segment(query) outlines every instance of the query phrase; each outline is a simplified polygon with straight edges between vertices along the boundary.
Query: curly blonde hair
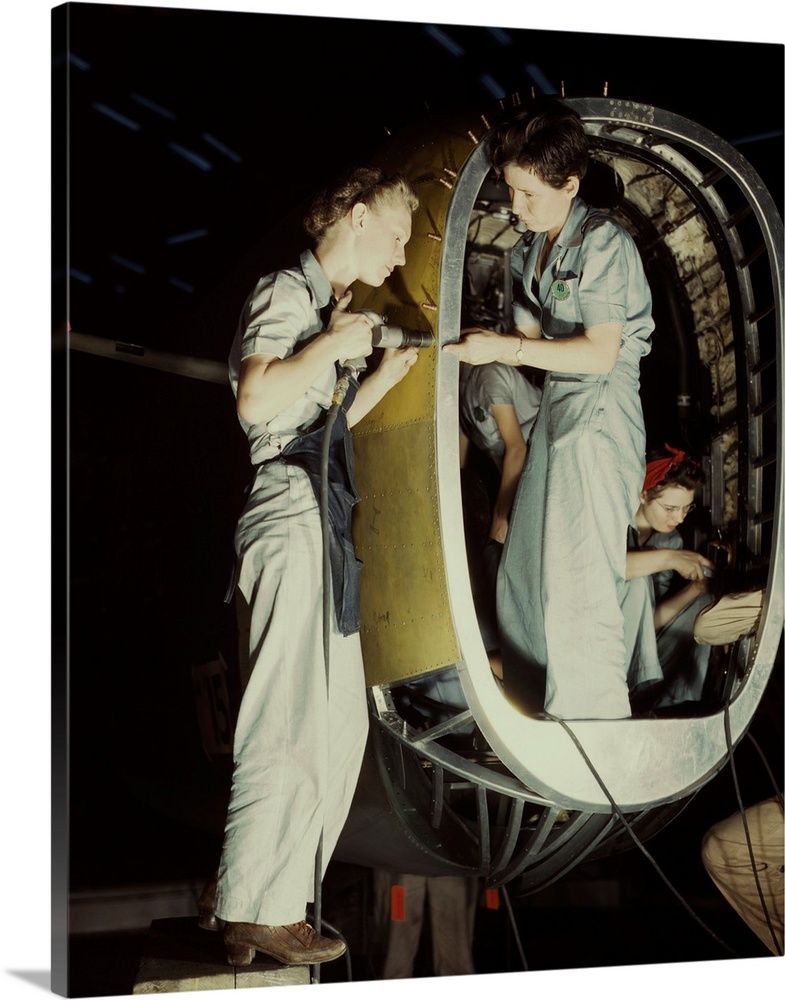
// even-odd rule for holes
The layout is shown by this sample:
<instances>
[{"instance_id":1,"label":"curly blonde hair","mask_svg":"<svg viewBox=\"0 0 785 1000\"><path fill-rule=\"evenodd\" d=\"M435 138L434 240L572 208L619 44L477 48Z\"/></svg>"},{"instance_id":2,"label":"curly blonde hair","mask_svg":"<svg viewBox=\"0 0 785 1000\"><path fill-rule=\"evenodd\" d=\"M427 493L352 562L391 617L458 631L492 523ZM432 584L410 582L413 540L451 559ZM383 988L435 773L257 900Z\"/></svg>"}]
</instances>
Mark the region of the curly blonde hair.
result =
<instances>
[{"instance_id":1,"label":"curly blonde hair","mask_svg":"<svg viewBox=\"0 0 785 1000\"><path fill-rule=\"evenodd\" d=\"M357 204L361 202L372 208L379 206L391 206L402 202L412 213L417 209L419 201L409 181L401 174L386 175L379 168L359 167L347 174L333 186L322 191L314 200L303 221L306 232L318 244L333 225L341 219Z\"/></svg>"}]
</instances>

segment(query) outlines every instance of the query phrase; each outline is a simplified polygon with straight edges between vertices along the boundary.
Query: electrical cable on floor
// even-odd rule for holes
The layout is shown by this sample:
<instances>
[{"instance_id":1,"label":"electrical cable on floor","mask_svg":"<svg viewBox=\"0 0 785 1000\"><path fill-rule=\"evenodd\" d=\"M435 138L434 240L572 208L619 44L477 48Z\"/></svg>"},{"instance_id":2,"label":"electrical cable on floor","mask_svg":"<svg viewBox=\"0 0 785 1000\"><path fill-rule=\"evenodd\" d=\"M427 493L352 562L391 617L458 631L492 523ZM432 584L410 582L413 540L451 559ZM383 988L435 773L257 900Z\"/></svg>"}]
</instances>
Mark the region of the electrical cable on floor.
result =
<instances>
[{"instance_id":1,"label":"electrical cable on floor","mask_svg":"<svg viewBox=\"0 0 785 1000\"><path fill-rule=\"evenodd\" d=\"M346 951L344 955L346 961L347 975L347 982L352 982L352 966L349 946L344 936L336 927L324 920L322 920L322 926L335 937L343 941L346 946Z\"/></svg>"},{"instance_id":2,"label":"electrical cable on floor","mask_svg":"<svg viewBox=\"0 0 785 1000\"><path fill-rule=\"evenodd\" d=\"M506 886L502 885L500 891L504 900L510 922L518 951L523 967L523 971L529 971L529 969L518 931L517 925L508 892L507 893Z\"/></svg>"},{"instance_id":3,"label":"electrical cable on floor","mask_svg":"<svg viewBox=\"0 0 785 1000\"><path fill-rule=\"evenodd\" d=\"M783 798L783 794L775 778L768 761L760 746L750 732L746 738L753 746L757 752L773 786L774 792L774 796L777 800L781 809L784 807Z\"/></svg>"},{"instance_id":4,"label":"electrical cable on floor","mask_svg":"<svg viewBox=\"0 0 785 1000\"><path fill-rule=\"evenodd\" d=\"M637 836L617 805L580 742L565 721L550 715L545 716L558 722L571 738L609 802L615 815L624 827L632 840L654 868L667 887L668 887L685 909L702 928L719 944L735 958L742 957L728 945L710 928L699 917L668 879L656 861Z\"/></svg>"}]
</instances>

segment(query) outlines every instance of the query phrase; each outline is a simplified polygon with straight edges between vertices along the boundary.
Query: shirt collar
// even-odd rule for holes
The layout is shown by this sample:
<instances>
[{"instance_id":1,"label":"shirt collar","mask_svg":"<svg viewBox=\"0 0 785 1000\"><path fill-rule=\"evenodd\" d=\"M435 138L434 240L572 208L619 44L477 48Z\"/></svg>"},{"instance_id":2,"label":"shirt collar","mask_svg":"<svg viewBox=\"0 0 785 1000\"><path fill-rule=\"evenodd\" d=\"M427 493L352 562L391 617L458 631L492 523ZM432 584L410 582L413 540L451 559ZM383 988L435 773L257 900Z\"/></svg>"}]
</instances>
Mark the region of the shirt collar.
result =
<instances>
[{"instance_id":1,"label":"shirt collar","mask_svg":"<svg viewBox=\"0 0 785 1000\"><path fill-rule=\"evenodd\" d=\"M561 247L570 247L579 246L582 241L581 229L589 211L589 206L577 195L572 204L566 221L561 231L555 240L555 244Z\"/></svg>"},{"instance_id":2,"label":"shirt collar","mask_svg":"<svg viewBox=\"0 0 785 1000\"><path fill-rule=\"evenodd\" d=\"M300 254L300 264L312 297L315 306L318 311L329 304L333 294L331 285L320 264L311 250L306 250Z\"/></svg>"}]
</instances>

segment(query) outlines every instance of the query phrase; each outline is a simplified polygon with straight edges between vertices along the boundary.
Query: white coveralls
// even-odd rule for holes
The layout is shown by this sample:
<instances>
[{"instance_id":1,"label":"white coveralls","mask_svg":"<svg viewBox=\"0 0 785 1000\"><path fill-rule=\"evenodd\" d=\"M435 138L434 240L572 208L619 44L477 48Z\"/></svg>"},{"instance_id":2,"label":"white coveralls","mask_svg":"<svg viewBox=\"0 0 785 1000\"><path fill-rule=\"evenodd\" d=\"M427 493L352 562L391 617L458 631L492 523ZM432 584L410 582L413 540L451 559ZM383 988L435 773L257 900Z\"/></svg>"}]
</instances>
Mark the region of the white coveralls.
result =
<instances>
[{"instance_id":1,"label":"white coveralls","mask_svg":"<svg viewBox=\"0 0 785 1000\"><path fill-rule=\"evenodd\" d=\"M235 546L239 565L238 590L249 611L249 672L235 730L233 780L218 878L215 912L223 920L271 925L291 924L303 919L308 902L314 899L315 860L320 836L324 827L322 866L325 870L349 811L362 760L368 725L364 675L358 632L344 638L337 629L333 610L328 693L323 652L322 611L322 535L317 498L306 472L277 458L284 446L308 428L329 405L336 375L333 365L301 399L266 424L241 423L249 438L252 462L258 467L249 498L236 529ZM240 360L254 354L290 355L323 329L319 312L330 300L332 287L310 251L301 254L300 266L262 277L246 303L229 360L231 384L236 395Z\"/></svg>"},{"instance_id":2,"label":"white coveralls","mask_svg":"<svg viewBox=\"0 0 785 1000\"><path fill-rule=\"evenodd\" d=\"M522 439L527 442L540 406L542 391L530 382L521 371L498 362L475 366L462 365L460 376L460 400L459 407L461 428L475 445L499 464L504 457L504 443L491 410L494 405L509 405L514 408L521 430Z\"/></svg>"}]
</instances>

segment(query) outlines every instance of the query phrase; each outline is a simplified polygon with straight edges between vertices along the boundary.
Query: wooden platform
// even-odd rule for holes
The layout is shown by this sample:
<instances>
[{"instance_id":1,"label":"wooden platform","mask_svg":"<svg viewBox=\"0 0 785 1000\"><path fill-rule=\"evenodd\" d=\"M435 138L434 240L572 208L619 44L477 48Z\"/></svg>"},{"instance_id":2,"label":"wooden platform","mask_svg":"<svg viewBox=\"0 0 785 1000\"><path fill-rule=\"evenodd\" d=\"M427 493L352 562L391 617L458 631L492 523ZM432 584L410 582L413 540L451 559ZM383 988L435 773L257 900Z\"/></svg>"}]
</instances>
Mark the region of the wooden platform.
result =
<instances>
[{"instance_id":1,"label":"wooden platform","mask_svg":"<svg viewBox=\"0 0 785 1000\"><path fill-rule=\"evenodd\" d=\"M227 963L221 934L202 930L198 927L196 917L156 920L152 922L133 989L133 994L157 994L171 992L236 989L309 984L310 971L308 966L284 966L274 960L258 954L250 967L236 968Z\"/></svg>"}]
</instances>

